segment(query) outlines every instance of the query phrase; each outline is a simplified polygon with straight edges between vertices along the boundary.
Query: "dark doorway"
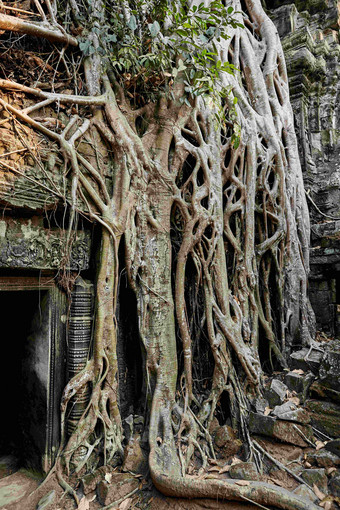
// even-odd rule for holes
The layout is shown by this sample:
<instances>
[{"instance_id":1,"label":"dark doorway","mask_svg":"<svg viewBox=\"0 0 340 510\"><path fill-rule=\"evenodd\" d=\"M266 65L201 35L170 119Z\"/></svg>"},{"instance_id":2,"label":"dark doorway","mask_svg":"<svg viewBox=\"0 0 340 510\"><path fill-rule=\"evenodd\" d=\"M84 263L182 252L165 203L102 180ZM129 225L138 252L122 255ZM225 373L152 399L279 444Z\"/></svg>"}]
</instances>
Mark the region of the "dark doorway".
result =
<instances>
[{"instance_id":1,"label":"dark doorway","mask_svg":"<svg viewBox=\"0 0 340 510\"><path fill-rule=\"evenodd\" d=\"M0 364L0 376L1 414L2 418L0 422L0 455L14 455L22 466L41 470L42 466L41 460L45 453L47 410L47 404L46 381L48 381L49 362L49 345L48 338L44 337L44 315L42 311L45 305L47 291L12 291L0 292L1 327L2 333Z\"/></svg>"}]
</instances>

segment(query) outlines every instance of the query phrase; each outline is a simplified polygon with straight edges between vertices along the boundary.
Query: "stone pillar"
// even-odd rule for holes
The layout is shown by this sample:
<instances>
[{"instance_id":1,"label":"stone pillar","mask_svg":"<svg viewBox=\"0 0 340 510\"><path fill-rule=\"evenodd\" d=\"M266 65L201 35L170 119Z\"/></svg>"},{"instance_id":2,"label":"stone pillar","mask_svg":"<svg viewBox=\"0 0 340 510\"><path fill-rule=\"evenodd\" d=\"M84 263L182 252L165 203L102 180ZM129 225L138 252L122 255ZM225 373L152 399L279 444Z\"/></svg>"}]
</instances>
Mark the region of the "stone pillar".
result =
<instances>
[{"instance_id":1,"label":"stone pillar","mask_svg":"<svg viewBox=\"0 0 340 510\"><path fill-rule=\"evenodd\" d=\"M90 357L93 317L93 303L94 299L93 284L86 282L80 277L78 277L72 291L69 317L68 324L68 346L67 367L69 380L82 370ZM90 394L90 388L88 385L71 400L67 427L68 435L72 434L88 403Z\"/></svg>"}]
</instances>

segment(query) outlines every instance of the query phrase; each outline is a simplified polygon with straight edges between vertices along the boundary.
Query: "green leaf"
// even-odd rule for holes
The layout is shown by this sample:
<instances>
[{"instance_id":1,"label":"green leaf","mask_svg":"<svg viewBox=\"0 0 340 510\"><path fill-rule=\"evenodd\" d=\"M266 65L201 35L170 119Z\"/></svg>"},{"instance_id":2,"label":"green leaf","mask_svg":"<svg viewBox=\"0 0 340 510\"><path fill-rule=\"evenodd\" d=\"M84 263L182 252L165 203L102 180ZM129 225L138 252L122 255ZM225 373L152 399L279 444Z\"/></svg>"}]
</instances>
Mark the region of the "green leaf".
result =
<instances>
[{"instance_id":1,"label":"green leaf","mask_svg":"<svg viewBox=\"0 0 340 510\"><path fill-rule=\"evenodd\" d=\"M206 35L200 34L199 39L203 42L201 43L205 44L209 41L207 37L204 36Z\"/></svg>"},{"instance_id":2,"label":"green leaf","mask_svg":"<svg viewBox=\"0 0 340 510\"><path fill-rule=\"evenodd\" d=\"M174 31L174 32L183 37L187 37L188 34L186 33L188 32L182 29L177 29L175 30Z\"/></svg>"},{"instance_id":3,"label":"green leaf","mask_svg":"<svg viewBox=\"0 0 340 510\"><path fill-rule=\"evenodd\" d=\"M185 66L182 59L179 59L178 64L178 72L180 72L188 68L186 67L188 66Z\"/></svg>"},{"instance_id":4,"label":"green leaf","mask_svg":"<svg viewBox=\"0 0 340 510\"><path fill-rule=\"evenodd\" d=\"M133 32L135 31L137 27L137 23L136 18L133 14L128 21L128 26Z\"/></svg>"},{"instance_id":5,"label":"green leaf","mask_svg":"<svg viewBox=\"0 0 340 510\"><path fill-rule=\"evenodd\" d=\"M92 45L90 40L85 40L87 41L81 42L80 41L79 46L80 52L81 50L86 57L94 52L94 49Z\"/></svg>"},{"instance_id":6,"label":"green leaf","mask_svg":"<svg viewBox=\"0 0 340 510\"><path fill-rule=\"evenodd\" d=\"M230 6L229 8L228 6L227 13L230 14L233 12L233 9L234 11L233 7Z\"/></svg>"},{"instance_id":7,"label":"green leaf","mask_svg":"<svg viewBox=\"0 0 340 510\"><path fill-rule=\"evenodd\" d=\"M151 36L154 38L157 36L160 31L160 26L157 20L156 19L153 23L148 25L148 27L150 31Z\"/></svg>"},{"instance_id":8,"label":"green leaf","mask_svg":"<svg viewBox=\"0 0 340 510\"><path fill-rule=\"evenodd\" d=\"M113 43L117 42L117 36L114 34L110 34L106 36L105 39L106 42L115 42Z\"/></svg>"}]
</instances>

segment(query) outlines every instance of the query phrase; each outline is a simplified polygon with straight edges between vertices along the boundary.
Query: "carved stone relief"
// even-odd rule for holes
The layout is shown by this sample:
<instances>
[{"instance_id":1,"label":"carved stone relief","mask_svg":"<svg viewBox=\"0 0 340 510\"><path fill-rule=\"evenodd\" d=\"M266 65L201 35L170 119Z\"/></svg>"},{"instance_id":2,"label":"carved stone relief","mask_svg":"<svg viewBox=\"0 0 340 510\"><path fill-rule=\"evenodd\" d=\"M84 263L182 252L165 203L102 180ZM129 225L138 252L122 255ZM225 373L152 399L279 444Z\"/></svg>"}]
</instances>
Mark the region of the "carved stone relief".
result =
<instances>
[{"instance_id":1,"label":"carved stone relief","mask_svg":"<svg viewBox=\"0 0 340 510\"><path fill-rule=\"evenodd\" d=\"M0 267L35 269L59 269L65 256L66 231L58 229L44 229L42 226L34 225L31 220L13 219L0 221ZM90 232L78 231L75 235L72 245L70 259L67 268L74 270L82 270L87 269L89 265L91 243Z\"/></svg>"}]
</instances>

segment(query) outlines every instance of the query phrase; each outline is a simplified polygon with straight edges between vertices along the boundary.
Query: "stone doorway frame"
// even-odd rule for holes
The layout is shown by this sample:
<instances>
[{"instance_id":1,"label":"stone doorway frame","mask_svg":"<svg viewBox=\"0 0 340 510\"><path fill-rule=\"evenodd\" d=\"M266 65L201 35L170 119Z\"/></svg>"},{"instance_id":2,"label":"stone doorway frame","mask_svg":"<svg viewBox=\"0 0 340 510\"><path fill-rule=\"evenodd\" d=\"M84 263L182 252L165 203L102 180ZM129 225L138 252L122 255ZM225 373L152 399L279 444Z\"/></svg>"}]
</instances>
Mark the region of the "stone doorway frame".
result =
<instances>
[{"instance_id":1,"label":"stone doorway frame","mask_svg":"<svg viewBox=\"0 0 340 510\"><path fill-rule=\"evenodd\" d=\"M0 292L21 291L49 291L50 294L49 299L48 313L49 317L48 336L48 376L46 396L46 426L45 449L41 453L41 466L44 472L48 472L54 461L60 442L60 401L62 393L66 383L66 334L67 312L67 299L66 294L55 284L54 275L50 275L24 276L0 276Z\"/></svg>"}]
</instances>

